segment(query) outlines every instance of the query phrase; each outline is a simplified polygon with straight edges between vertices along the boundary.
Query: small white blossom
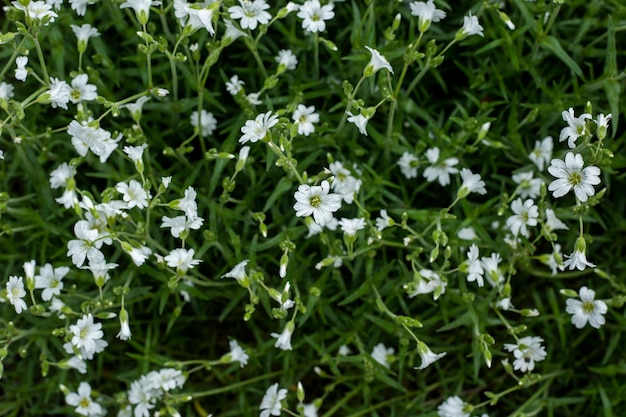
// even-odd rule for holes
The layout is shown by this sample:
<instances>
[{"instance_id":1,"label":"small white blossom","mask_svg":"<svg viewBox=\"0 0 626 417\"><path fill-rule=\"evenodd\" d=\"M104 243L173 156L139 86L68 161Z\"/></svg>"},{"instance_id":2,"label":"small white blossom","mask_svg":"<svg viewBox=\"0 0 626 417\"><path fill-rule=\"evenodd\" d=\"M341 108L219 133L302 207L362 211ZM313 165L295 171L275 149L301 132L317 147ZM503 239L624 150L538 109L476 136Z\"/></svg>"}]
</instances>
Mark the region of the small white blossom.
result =
<instances>
[{"instance_id":1,"label":"small white blossom","mask_svg":"<svg viewBox=\"0 0 626 417\"><path fill-rule=\"evenodd\" d=\"M437 178L441 186L447 186L450 182L450 174L458 173L458 169L454 167L459 162L458 159L453 157L440 161L440 151L437 146L426 151L426 156L431 165L425 169L423 175L427 180L428 182L432 182Z\"/></svg>"},{"instance_id":2,"label":"small white blossom","mask_svg":"<svg viewBox=\"0 0 626 417\"><path fill-rule=\"evenodd\" d=\"M511 208L514 214L507 219L506 224L516 238L520 233L522 236L529 237L527 226L536 226L539 213L538 212L538 208L532 199L528 199L523 202L522 198L518 198L511 203Z\"/></svg>"},{"instance_id":3,"label":"small white blossom","mask_svg":"<svg viewBox=\"0 0 626 417\"><path fill-rule=\"evenodd\" d=\"M548 190L553 192L553 197L559 198L567 194L573 187L576 198L582 202L586 202L590 196L595 195L595 190L592 186L600 184L600 180L599 176L601 172L599 168L595 166L590 166L583 168L584 162L581 155L568 152L565 157L565 160L553 159L548 170L550 174L557 178L548 186Z\"/></svg>"},{"instance_id":4,"label":"small white blossom","mask_svg":"<svg viewBox=\"0 0 626 417\"><path fill-rule=\"evenodd\" d=\"M365 218L355 218L351 219L343 218L339 221L339 225L344 233L349 236L355 236L359 230L364 229L365 225Z\"/></svg>"},{"instance_id":5,"label":"small white blossom","mask_svg":"<svg viewBox=\"0 0 626 417\"><path fill-rule=\"evenodd\" d=\"M395 352L395 348L387 348L383 343L379 343L375 345L371 353L371 357L377 362L386 368L390 368L390 358Z\"/></svg>"},{"instance_id":6,"label":"small white blossom","mask_svg":"<svg viewBox=\"0 0 626 417\"><path fill-rule=\"evenodd\" d=\"M366 66L364 70L364 76L368 77L375 74L381 69L385 69L391 73L394 74L392 67L384 56L380 54L380 52L366 45L366 49L372 54L371 58L369 62Z\"/></svg>"},{"instance_id":7,"label":"small white blossom","mask_svg":"<svg viewBox=\"0 0 626 417\"><path fill-rule=\"evenodd\" d=\"M316 223L323 226L332 220L334 212L340 209L342 199L341 195L333 193L329 193L330 189L330 184L325 179L320 186L310 186L306 184L300 185L294 196L296 202L293 207L296 212L296 216L301 217L306 217L312 215Z\"/></svg>"},{"instance_id":8,"label":"small white blossom","mask_svg":"<svg viewBox=\"0 0 626 417\"><path fill-rule=\"evenodd\" d=\"M468 263L468 274L467 281L470 282L476 281L478 286L483 287L484 283L483 278L484 270L481 262L478 257L479 257L479 250L476 244L472 244L469 249L467 253Z\"/></svg>"},{"instance_id":9,"label":"small white blossom","mask_svg":"<svg viewBox=\"0 0 626 417\"><path fill-rule=\"evenodd\" d=\"M293 114L292 118L298 129L298 134L308 136L315 131L314 123L319 123L319 115L315 111L315 106L310 106L308 107L304 105L299 104Z\"/></svg>"},{"instance_id":10,"label":"small white blossom","mask_svg":"<svg viewBox=\"0 0 626 417\"><path fill-rule=\"evenodd\" d=\"M542 338L533 336L529 336L519 339L517 344L505 344L504 347L507 351L512 352L516 358L514 362L514 369L523 372L532 371L535 367L535 363L544 360L546 356L545 348L542 346L543 340Z\"/></svg>"},{"instance_id":11,"label":"small white blossom","mask_svg":"<svg viewBox=\"0 0 626 417\"><path fill-rule=\"evenodd\" d=\"M297 16L302 19L302 28L307 31L312 33L325 31L326 27L326 21L334 18L335 14L333 10L334 6L332 2L330 4L322 6L321 5L319 0L307 0L299 9Z\"/></svg>"},{"instance_id":12,"label":"small white blossom","mask_svg":"<svg viewBox=\"0 0 626 417\"><path fill-rule=\"evenodd\" d=\"M78 414L86 416L103 416L105 413L101 405L91 399L91 394L92 390L90 384L86 382L81 382L76 393L70 393L66 395L65 400L68 405L76 407L74 411Z\"/></svg>"},{"instance_id":13,"label":"small white blossom","mask_svg":"<svg viewBox=\"0 0 626 417\"><path fill-rule=\"evenodd\" d=\"M212 135L217 126L217 121L211 112L202 109L200 114L196 111L192 112L190 118L190 122L192 126L196 128L196 130L200 132L203 137Z\"/></svg>"},{"instance_id":14,"label":"small white blossom","mask_svg":"<svg viewBox=\"0 0 626 417\"><path fill-rule=\"evenodd\" d=\"M17 314L21 314L21 312L27 309L27 305L23 299L25 297L26 293L24 288L23 277L11 276L10 275L9 280L6 285L7 298L11 305L13 305Z\"/></svg>"},{"instance_id":15,"label":"small white blossom","mask_svg":"<svg viewBox=\"0 0 626 417\"><path fill-rule=\"evenodd\" d=\"M274 60L278 63L279 68L283 68L285 70L294 70L298 64L298 60L291 50L280 50Z\"/></svg>"},{"instance_id":16,"label":"small white blossom","mask_svg":"<svg viewBox=\"0 0 626 417\"><path fill-rule=\"evenodd\" d=\"M532 152L528 156L531 161L535 164L540 171L543 171L544 167L550 162L552 158L553 144L553 140L551 136L546 136L543 140L535 142L535 146Z\"/></svg>"},{"instance_id":17,"label":"small white blossom","mask_svg":"<svg viewBox=\"0 0 626 417\"><path fill-rule=\"evenodd\" d=\"M292 350L291 342L291 338L294 330L294 323L290 321L286 325L282 333L278 334L279 333L271 333L271 337L275 338L277 339L274 346L282 350Z\"/></svg>"},{"instance_id":18,"label":"small white blossom","mask_svg":"<svg viewBox=\"0 0 626 417\"><path fill-rule=\"evenodd\" d=\"M203 261L193 258L195 252L194 249L189 249L179 248L171 251L164 259L167 263L167 265L173 268L176 268L177 272L183 274L196 265L200 264Z\"/></svg>"},{"instance_id":19,"label":"small white blossom","mask_svg":"<svg viewBox=\"0 0 626 417\"><path fill-rule=\"evenodd\" d=\"M463 26L457 33L455 37L456 41L461 40L469 36L474 35L484 36L483 33L483 28L480 24L477 17L472 15L470 11L468 15L469 16L465 16Z\"/></svg>"},{"instance_id":20,"label":"small white blossom","mask_svg":"<svg viewBox=\"0 0 626 417\"><path fill-rule=\"evenodd\" d=\"M268 388L261 402L260 407L260 417L279 416L282 408L281 401L287 397L287 389L279 389L279 384L275 383Z\"/></svg>"},{"instance_id":21,"label":"small white blossom","mask_svg":"<svg viewBox=\"0 0 626 417\"><path fill-rule=\"evenodd\" d=\"M48 263L40 268L39 275L34 276L35 284L35 289L43 289L41 296L43 301L50 301L54 296L58 296L63 288L63 284L62 279L66 276L70 269L66 266L55 268L50 264Z\"/></svg>"},{"instance_id":22,"label":"small white blossom","mask_svg":"<svg viewBox=\"0 0 626 417\"><path fill-rule=\"evenodd\" d=\"M414 1L410 4L411 14L418 17L418 28L420 32L425 32L429 27L432 22L438 22L446 17L446 13L444 11L437 9L435 4L434 4L433 0L429 0L426 2L418 1Z\"/></svg>"},{"instance_id":23,"label":"small white blossom","mask_svg":"<svg viewBox=\"0 0 626 417\"><path fill-rule=\"evenodd\" d=\"M575 142L579 137L587 134L588 130L586 124L586 120L592 119L591 115L587 113L584 113L577 117L575 117L573 108L569 107L568 111L562 111L562 119L567 122L569 125L561 130L559 138L559 142L562 142L567 139L569 148L575 148L576 146Z\"/></svg>"},{"instance_id":24,"label":"small white blossom","mask_svg":"<svg viewBox=\"0 0 626 417\"><path fill-rule=\"evenodd\" d=\"M566 301L566 312L572 314L571 321L574 326L579 329L583 328L588 322L591 327L593 327L597 329L606 323L603 315L609 310L605 302L601 300L595 300L595 292L584 285L579 291L580 300L573 298L568 298Z\"/></svg>"},{"instance_id":25,"label":"small white blossom","mask_svg":"<svg viewBox=\"0 0 626 417\"><path fill-rule=\"evenodd\" d=\"M240 20L240 25L242 29L248 29L252 30L256 29L258 24L267 24L272 17L266 10L271 7L263 0L239 0L240 6L231 6L228 10L231 19L236 20Z\"/></svg>"},{"instance_id":26,"label":"small white blossom","mask_svg":"<svg viewBox=\"0 0 626 417\"><path fill-rule=\"evenodd\" d=\"M463 181L457 193L458 198L463 198L472 193L477 193L483 195L487 193L485 186L485 182L481 178L480 174L473 174L468 168L463 168L460 173L461 177Z\"/></svg>"},{"instance_id":27,"label":"small white blossom","mask_svg":"<svg viewBox=\"0 0 626 417\"><path fill-rule=\"evenodd\" d=\"M402 173L407 179L416 178L418 172L419 160L416 156L411 153L405 151L400 158L397 163Z\"/></svg>"},{"instance_id":28,"label":"small white blossom","mask_svg":"<svg viewBox=\"0 0 626 417\"><path fill-rule=\"evenodd\" d=\"M424 343L418 340L418 352L420 356L422 361L420 366L414 369L422 370L426 368L432 364L446 355L448 353L444 352L437 354L433 353L429 347Z\"/></svg>"},{"instance_id":29,"label":"small white blossom","mask_svg":"<svg viewBox=\"0 0 626 417\"><path fill-rule=\"evenodd\" d=\"M28 62L28 57L24 56L16 57L16 61L15 77L17 80L22 81L24 82L26 79L28 74L28 70L26 70L26 66ZM31 0L31 4L34 3Z\"/></svg>"},{"instance_id":30,"label":"small white blossom","mask_svg":"<svg viewBox=\"0 0 626 417\"><path fill-rule=\"evenodd\" d=\"M465 408L467 404L460 397L456 396L452 396L447 398L443 403L438 406L437 412L439 417L470 417L470 413L466 412Z\"/></svg>"},{"instance_id":31,"label":"small white blossom","mask_svg":"<svg viewBox=\"0 0 626 417\"><path fill-rule=\"evenodd\" d=\"M253 120L247 120L245 124L241 129L242 137L238 140L242 144L246 143L249 141L253 143L263 139L268 133L270 129L278 123L278 115L274 114L270 111L266 113L261 113Z\"/></svg>"},{"instance_id":32,"label":"small white blossom","mask_svg":"<svg viewBox=\"0 0 626 417\"><path fill-rule=\"evenodd\" d=\"M247 365L249 356L247 354L239 344L236 340L231 340L229 341L231 361L234 362L239 362L241 368Z\"/></svg>"},{"instance_id":33,"label":"small white blossom","mask_svg":"<svg viewBox=\"0 0 626 417\"><path fill-rule=\"evenodd\" d=\"M148 201L151 197L149 193L145 191L142 185L136 180L131 180L128 184L123 182L119 182L116 186L116 190L122 195L123 199L127 204L128 209L135 207L140 209L148 207Z\"/></svg>"},{"instance_id":34,"label":"small white blossom","mask_svg":"<svg viewBox=\"0 0 626 417\"><path fill-rule=\"evenodd\" d=\"M347 121L355 124L359 130L362 135L368 136L366 128L369 118L368 118L361 114L355 115L354 115L350 112L346 112L349 116L347 119Z\"/></svg>"}]
</instances>

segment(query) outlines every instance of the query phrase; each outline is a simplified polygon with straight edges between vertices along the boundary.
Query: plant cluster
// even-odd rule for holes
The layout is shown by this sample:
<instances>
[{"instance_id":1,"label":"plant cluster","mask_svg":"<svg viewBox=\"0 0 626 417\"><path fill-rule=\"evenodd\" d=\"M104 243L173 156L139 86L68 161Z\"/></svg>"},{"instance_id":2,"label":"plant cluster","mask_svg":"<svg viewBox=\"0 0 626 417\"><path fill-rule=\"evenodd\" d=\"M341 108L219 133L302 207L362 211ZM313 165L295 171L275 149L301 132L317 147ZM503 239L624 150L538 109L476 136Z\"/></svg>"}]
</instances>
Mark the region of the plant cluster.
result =
<instances>
[{"instance_id":1,"label":"plant cluster","mask_svg":"<svg viewBox=\"0 0 626 417\"><path fill-rule=\"evenodd\" d=\"M5 3L0 31L0 222L3 272L0 296L0 415L185 416L440 416L621 415L626 384L620 340L626 327L623 232L626 228L622 145L626 136L620 129L624 55L617 42L626 29L626 9L619 0L398 1L140 0L17 0Z\"/></svg>"}]
</instances>

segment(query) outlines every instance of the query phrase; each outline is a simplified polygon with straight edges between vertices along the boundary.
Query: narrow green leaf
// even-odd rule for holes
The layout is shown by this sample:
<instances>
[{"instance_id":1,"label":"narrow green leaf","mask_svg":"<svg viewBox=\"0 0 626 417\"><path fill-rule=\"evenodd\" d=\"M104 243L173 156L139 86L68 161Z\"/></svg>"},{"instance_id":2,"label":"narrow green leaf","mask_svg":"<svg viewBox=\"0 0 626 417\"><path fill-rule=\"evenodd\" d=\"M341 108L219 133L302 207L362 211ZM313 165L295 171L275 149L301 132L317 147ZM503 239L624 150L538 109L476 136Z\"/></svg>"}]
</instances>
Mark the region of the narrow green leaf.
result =
<instances>
[{"instance_id":1,"label":"narrow green leaf","mask_svg":"<svg viewBox=\"0 0 626 417\"><path fill-rule=\"evenodd\" d=\"M539 45L545 49L551 52L555 55L567 65L578 77L583 78L583 73L581 69L578 65L567 53L556 38L552 36L546 36L543 40L539 42Z\"/></svg>"}]
</instances>

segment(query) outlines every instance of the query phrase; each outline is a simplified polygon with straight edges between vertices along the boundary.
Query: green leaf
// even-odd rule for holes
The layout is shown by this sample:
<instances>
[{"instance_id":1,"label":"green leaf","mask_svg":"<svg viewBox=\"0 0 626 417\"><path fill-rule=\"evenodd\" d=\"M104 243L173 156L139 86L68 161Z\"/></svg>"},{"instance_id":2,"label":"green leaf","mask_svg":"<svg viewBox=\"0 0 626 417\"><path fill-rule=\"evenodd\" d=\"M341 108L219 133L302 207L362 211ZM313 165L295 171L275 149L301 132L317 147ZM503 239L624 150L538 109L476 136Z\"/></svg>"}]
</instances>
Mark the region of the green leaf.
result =
<instances>
[{"instance_id":1,"label":"green leaf","mask_svg":"<svg viewBox=\"0 0 626 417\"><path fill-rule=\"evenodd\" d=\"M578 65L567 53L556 38L552 36L547 36L539 42L539 45L545 49L551 52L555 55L567 65L578 77L583 78L583 73L581 69Z\"/></svg>"}]
</instances>

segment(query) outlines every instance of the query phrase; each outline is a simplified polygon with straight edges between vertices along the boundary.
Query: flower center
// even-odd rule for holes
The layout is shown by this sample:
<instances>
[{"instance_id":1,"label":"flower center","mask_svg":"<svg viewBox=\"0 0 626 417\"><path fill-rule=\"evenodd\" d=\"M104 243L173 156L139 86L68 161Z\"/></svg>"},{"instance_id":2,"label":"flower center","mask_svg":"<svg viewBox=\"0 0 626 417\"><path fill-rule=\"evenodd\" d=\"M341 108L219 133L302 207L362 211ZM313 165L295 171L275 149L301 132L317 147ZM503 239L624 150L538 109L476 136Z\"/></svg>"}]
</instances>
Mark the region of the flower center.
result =
<instances>
[{"instance_id":1,"label":"flower center","mask_svg":"<svg viewBox=\"0 0 626 417\"><path fill-rule=\"evenodd\" d=\"M571 172L568 179L569 183L573 186L575 186L581 183L582 181L582 176L581 172Z\"/></svg>"},{"instance_id":2,"label":"flower center","mask_svg":"<svg viewBox=\"0 0 626 417\"><path fill-rule=\"evenodd\" d=\"M309 200L310 204L313 208L317 208L322 204L322 200L320 196L319 195L315 195L309 198L311 199Z\"/></svg>"},{"instance_id":3,"label":"flower center","mask_svg":"<svg viewBox=\"0 0 626 417\"><path fill-rule=\"evenodd\" d=\"M584 312L584 313L589 314L593 313L594 309L595 310L593 302L587 301L586 301L582 303L582 308Z\"/></svg>"},{"instance_id":4,"label":"flower center","mask_svg":"<svg viewBox=\"0 0 626 417\"><path fill-rule=\"evenodd\" d=\"M87 327L85 327L80 330L80 337L81 339L85 339L88 336L89 332L89 328Z\"/></svg>"},{"instance_id":5,"label":"flower center","mask_svg":"<svg viewBox=\"0 0 626 417\"><path fill-rule=\"evenodd\" d=\"M79 403L79 407L86 409L88 409L90 405L90 399L85 397L82 397Z\"/></svg>"}]
</instances>

